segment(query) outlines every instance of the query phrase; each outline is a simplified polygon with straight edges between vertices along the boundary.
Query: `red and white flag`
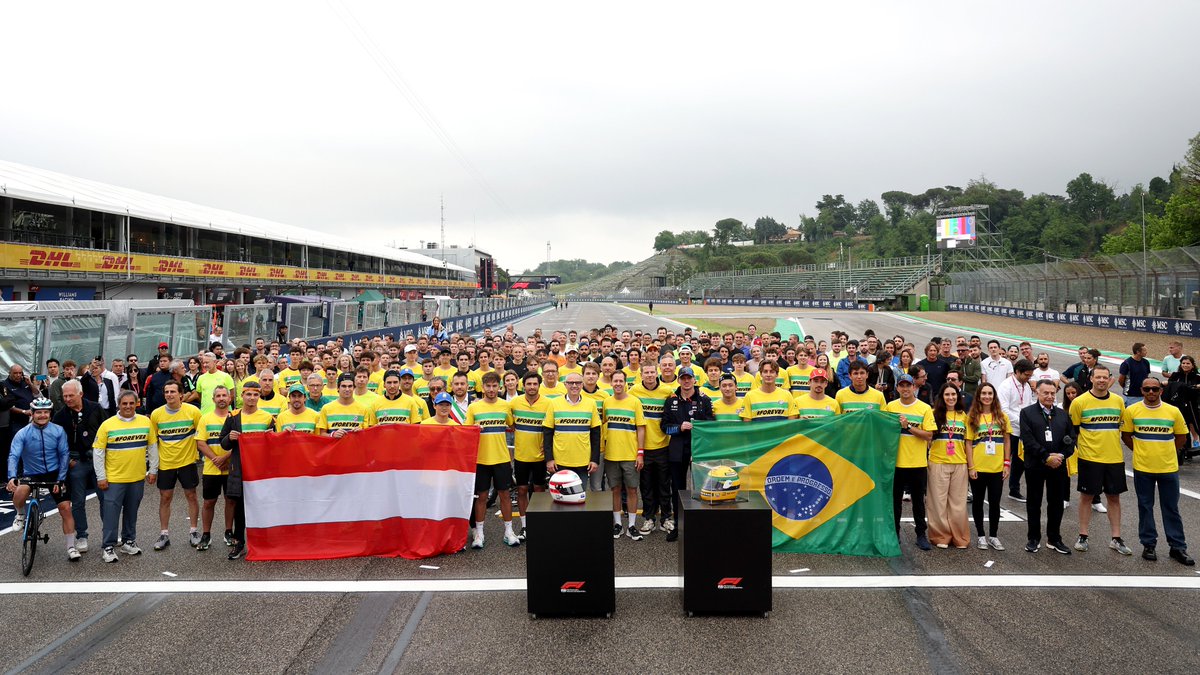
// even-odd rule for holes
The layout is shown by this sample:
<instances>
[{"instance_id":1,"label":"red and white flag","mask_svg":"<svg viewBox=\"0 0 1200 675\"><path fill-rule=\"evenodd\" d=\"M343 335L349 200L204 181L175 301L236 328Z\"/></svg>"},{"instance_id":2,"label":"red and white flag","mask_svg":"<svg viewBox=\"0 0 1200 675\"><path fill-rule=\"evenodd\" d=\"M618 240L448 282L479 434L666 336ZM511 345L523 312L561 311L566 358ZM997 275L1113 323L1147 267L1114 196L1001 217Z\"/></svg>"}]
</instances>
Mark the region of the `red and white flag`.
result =
<instances>
[{"instance_id":1,"label":"red and white flag","mask_svg":"<svg viewBox=\"0 0 1200 675\"><path fill-rule=\"evenodd\" d=\"M296 560L375 556L417 559L460 551L467 543L467 518L472 502L480 428L436 425L387 425L354 432L338 440L300 432L245 434L240 439L247 527L248 560Z\"/></svg>"}]
</instances>

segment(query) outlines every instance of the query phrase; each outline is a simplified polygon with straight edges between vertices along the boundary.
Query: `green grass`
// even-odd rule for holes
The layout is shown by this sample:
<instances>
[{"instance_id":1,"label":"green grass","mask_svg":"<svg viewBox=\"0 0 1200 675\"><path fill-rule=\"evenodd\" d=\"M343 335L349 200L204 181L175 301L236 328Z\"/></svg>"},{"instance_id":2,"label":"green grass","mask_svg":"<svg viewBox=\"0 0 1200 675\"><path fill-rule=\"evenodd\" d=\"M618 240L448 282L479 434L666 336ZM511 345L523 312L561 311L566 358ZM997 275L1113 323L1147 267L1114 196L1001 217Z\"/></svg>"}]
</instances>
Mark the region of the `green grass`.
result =
<instances>
[{"instance_id":1,"label":"green grass","mask_svg":"<svg viewBox=\"0 0 1200 675\"><path fill-rule=\"evenodd\" d=\"M693 326L697 329L710 333L716 332L723 333L729 332L744 331L749 324L754 324L758 326L773 326L775 320L755 317L746 317L744 323L736 324L725 323L702 317L689 316L686 312L687 306L679 305L656 306L656 312L655 316L662 315ZM648 307L644 305L625 303L620 303L621 306L641 311L648 311Z\"/></svg>"}]
</instances>

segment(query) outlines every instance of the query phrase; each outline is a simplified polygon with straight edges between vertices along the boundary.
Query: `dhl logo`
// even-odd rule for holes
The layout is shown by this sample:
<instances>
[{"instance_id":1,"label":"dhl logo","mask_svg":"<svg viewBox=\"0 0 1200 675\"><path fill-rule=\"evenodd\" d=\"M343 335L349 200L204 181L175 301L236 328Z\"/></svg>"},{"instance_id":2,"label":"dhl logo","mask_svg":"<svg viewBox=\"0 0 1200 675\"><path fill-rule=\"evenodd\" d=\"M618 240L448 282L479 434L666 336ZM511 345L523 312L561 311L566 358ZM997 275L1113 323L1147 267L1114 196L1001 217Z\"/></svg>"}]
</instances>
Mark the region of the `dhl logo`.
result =
<instances>
[{"instance_id":1,"label":"dhl logo","mask_svg":"<svg viewBox=\"0 0 1200 675\"><path fill-rule=\"evenodd\" d=\"M226 269L223 263L204 262L202 268L201 275L222 276L226 276Z\"/></svg>"},{"instance_id":2,"label":"dhl logo","mask_svg":"<svg viewBox=\"0 0 1200 675\"><path fill-rule=\"evenodd\" d=\"M181 274L185 273L183 261L173 260L161 259L156 269L157 272L162 273Z\"/></svg>"},{"instance_id":3,"label":"dhl logo","mask_svg":"<svg viewBox=\"0 0 1200 675\"><path fill-rule=\"evenodd\" d=\"M316 271L316 280L329 280L329 273L322 271Z\"/></svg>"},{"instance_id":4,"label":"dhl logo","mask_svg":"<svg viewBox=\"0 0 1200 675\"><path fill-rule=\"evenodd\" d=\"M132 265L131 256L117 255L104 255L100 263L97 268L99 270L129 270L136 271L141 269L141 265Z\"/></svg>"},{"instance_id":5,"label":"dhl logo","mask_svg":"<svg viewBox=\"0 0 1200 675\"><path fill-rule=\"evenodd\" d=\"M352 274L350 278L351 281L361 281L361 275L359 274Z\"/></svg>"},{"instance_id":6,"label":"dhl logo","mask_svg":"<svg viewBox=\"0 0 1200 675\"><path fill-rule=\"evenodd\" d=\"M338 272L340 273L335 273L334 278L334 280L339 281L345 281L346 279L346 273L342 273Z\"/></svg>"},{"instance_id":7,"label":"dhl logo","mask_svg":"<svg viewBox=\"0 0 1200 675\"><path fill-rule=\"evenodd\" d=\"M303 269L292 269L292 279L308 279L308 271Z\"/></svg>"},{"instance_id":8,"label":"dhl logo","mask_svg":"<svg viewBox=\"0 0 1200 675\"><path fill-rule=\"evenodd\" d=\"M239 266L237 276L248 277L260 277L259 270L256 266L248 265Z\"/></svg>"},{"instance_id":9,"label":"dhl logo","mask_svg":"<svg viewBox=\"0 0 1200 675\"><path fill-rule=\"evenodd\" d=\"M29 258L20 258L19 263L24 266L41 267L76 268L82 266L79 262L72 260L70 252L60 251L50 251L39 249L29 249Z\"/></svg>"},{"instance_id":10,"label":"dhl logo","mask_svg":"<svg viewBox=\"0 0 1200 675\"><path fill-rule=\"evenodd\" d=\"M273 278L282 279L286 278L285 269L276 267L271 267L268 274L269 278Z\"/></svg>"}]
</instances>

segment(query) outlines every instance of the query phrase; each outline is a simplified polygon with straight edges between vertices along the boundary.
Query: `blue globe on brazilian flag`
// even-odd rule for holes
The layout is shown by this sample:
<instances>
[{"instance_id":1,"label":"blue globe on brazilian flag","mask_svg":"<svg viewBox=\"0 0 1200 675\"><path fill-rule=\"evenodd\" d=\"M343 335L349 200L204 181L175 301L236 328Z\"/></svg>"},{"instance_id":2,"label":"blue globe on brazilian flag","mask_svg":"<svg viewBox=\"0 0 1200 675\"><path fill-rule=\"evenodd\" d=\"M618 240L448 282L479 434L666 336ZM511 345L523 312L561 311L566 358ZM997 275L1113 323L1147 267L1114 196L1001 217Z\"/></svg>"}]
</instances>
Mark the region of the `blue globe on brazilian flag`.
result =
<instances>
[{"instance_id":1,"label":"blue globe on brazilian flag","mask_svg":"<svg viewBox=\"0 0 1200 675\"><path fill-rule=\"evenodd\" d=\"M748 465L741 471L741 489L760 492L773 511L773 547L779 551L874 556L897 556L900 552L893 524L892 489L899 435L896 416L868 409L844 415L817 419L743 423L697 422L692 437L693 461L733 460Z\"/></svg>"}]
</instances>

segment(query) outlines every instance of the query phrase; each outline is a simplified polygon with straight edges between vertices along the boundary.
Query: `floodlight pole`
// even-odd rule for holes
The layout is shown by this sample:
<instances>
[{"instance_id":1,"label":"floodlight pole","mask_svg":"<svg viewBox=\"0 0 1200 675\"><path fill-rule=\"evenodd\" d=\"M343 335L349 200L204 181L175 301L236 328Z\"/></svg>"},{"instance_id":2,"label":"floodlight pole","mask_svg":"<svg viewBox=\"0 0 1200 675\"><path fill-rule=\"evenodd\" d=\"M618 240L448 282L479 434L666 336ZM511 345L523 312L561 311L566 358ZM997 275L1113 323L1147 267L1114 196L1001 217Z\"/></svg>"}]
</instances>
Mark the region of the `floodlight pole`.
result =
<instances>
[{"instance_id":1,"label":"floodlight pole","mask_svg":"<svg viewBox=\"0 0 1200 675\"><path fill-rule=\"evenodd\" d=\"M1147 243L1147 238L1145 218L1144 197L1145 191L1144 186L1140 191L1141 213L1142 238L1143 248L1143 291L1144 297L1148 302L1148 266Z\"/></svg>"}]
</instances>

